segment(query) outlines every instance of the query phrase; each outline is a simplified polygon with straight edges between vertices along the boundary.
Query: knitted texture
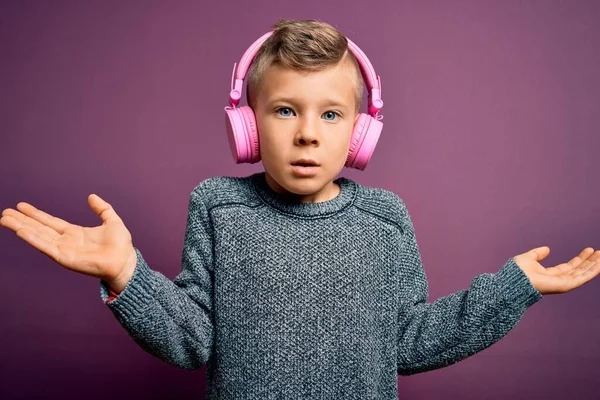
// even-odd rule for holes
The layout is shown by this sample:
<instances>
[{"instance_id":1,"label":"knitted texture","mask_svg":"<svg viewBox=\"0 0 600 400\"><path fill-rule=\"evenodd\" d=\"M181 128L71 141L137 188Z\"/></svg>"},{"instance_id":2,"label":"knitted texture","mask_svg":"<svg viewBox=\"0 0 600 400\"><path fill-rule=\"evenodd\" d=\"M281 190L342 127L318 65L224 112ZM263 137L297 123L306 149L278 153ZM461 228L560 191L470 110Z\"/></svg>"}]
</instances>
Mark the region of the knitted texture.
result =
<instances>
[{"instance_id":1,"label":"knitted texture","mask_svg":"<svg viewBox=\"0 0 600 400\"><path fill-rule=\"evenodd\" d=\"M498 341L516 325L527 308L542 298L511 257L496 274L486 273L474 277L469 288L427 303L428 286L411 220L403 201L391 191L367 187L343 177L335 180L342 190L334 199L319 203L294 203L283 199L266 184L264 171L245 177L213 177L202 182L191 192L182 259L182 270L173 281L148 266L137 246L137 264L133 277L117 298L106 303L130 336L146 351L168 363L191 370L207 364L207 399L398 399L397 377L445 367L471 356ZM101 280L101 299L108 300L108 286Z\"/></svg>"}]
</instances>

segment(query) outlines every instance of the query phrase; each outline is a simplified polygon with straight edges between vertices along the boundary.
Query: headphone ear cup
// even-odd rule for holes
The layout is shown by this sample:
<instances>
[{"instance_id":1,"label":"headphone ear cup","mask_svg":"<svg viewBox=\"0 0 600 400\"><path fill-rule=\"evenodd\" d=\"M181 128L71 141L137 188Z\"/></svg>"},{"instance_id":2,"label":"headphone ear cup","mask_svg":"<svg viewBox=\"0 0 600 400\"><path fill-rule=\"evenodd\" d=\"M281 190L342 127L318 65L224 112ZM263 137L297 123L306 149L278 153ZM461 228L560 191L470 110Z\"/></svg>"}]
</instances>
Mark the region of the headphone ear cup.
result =
<instances>
[{"instance_id":1,"label":"headphone ear cup","mask_svg":"<svg viewBox=\"0 0 600 400\"><path fill-rule=\"evenodd\" d=\"M228 135L230 150L233 158L236 163L257 163L260 159L257 127L254 114L252 110L248 105L236 108L226 108L226 127Z\"/></svg>"},{"instance_id":2,"label":"headphone ear cup","mask_svg":"<svg viewBox=\"0 0 600 400\"><path fill-rule=\"evenodd\" d=\"M355 168L361 170L365 169L374 151L384 124L368 114L361 113L355 123L345 166L351 168Z\"/></svg>"},{"instance_id":3,"label":"headphone ear cup","mask_svg":"<svg viewBox=\"0 0 600 400\"><path fill-rule=\"evenodd\" d=\"M247 106L243 106L239 108L242 113L246 129L248 145L250 150L249 159L249 163L255 163L261 160L259 149L259 141L257 124L255 115L251 107Z\"/></svg>"}]
</instances>

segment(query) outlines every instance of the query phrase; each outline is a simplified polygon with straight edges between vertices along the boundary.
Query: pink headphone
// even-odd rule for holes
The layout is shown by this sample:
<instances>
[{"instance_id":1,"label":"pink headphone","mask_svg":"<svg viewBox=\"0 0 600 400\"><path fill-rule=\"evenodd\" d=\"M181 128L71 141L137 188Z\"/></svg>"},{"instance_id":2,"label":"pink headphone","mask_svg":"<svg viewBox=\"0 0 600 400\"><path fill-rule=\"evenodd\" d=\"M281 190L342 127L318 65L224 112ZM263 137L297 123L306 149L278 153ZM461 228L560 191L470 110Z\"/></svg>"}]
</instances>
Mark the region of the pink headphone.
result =
<instances>
[{"instance_id":1,"label":"pink headphone","mask_svg":"<svg viewBox=\"0 0 600 400\"><path fill-rule=\"evenodd\" d=\"M267 38L273 34L272 30L259 38L247 49L239 63L236 76L236 63L233 68L229 98L230 107L225 107L227 129L231 153L236 163L255 163L260 161L259 144L256 120L252 109L248 106L236 107L239 102L245 77L253 58ZM375 148L383 126L382 117L378 114L383 105L381 97L381 79L375 72L368 58L353 42L347 39L349 49L357 60L364 80L368 90L368 114L361 113L354 126L348 155L344 166L364 170Z\"/></svg>"}]
</instances>

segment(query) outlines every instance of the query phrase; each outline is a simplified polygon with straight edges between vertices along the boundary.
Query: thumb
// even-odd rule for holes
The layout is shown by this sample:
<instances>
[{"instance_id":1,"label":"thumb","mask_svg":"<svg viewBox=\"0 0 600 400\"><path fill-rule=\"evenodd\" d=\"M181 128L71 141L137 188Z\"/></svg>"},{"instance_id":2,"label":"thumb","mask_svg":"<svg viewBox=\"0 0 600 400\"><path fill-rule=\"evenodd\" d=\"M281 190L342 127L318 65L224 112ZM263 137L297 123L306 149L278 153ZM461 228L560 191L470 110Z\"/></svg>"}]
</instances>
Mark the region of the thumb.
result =
<instances>
[{"instance_id":1,"label":"thumb","mask_svg":"<svg viewBox=\"0 0 600 400\"><path fill-rule=\"evenodd\" d=\"M120 217L117 214L111 205L95 194L90 194L88 197L88 202L91 209L101 218L103 222L117 221L121 221Z\"/></svg>"},{"instance_id":2,"label":"thumb","mask_svg":"<svg viewBox=\"0 0 600 400\"><path fill-rule=\"evenodd\" d=\"M532 249L526 253L525 252L526 256L530 257L536 260L536 261L540 261L546 258L550 253L550 248L547 246L543 246Z\"/></svg>"}]
</instances>

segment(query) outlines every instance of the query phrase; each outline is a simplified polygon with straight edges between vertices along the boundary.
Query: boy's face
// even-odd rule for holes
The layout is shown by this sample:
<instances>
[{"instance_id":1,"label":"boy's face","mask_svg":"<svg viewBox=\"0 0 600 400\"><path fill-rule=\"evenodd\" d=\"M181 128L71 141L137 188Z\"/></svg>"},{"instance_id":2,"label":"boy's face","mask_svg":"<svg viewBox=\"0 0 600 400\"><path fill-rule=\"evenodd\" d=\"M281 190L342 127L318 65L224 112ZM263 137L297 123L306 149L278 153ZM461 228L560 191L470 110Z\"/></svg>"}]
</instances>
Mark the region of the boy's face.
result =
<instances>
[{"instance_id":1,"label":"boy's face","mask_svg":"<svg viewBox=\"0 0 600 400\"><path fill-rule=\"evenodd\" d=\"M300 71L284 68L278 65L272 64L262 77L260 87L256 95L254 110L258 127L260 153L269 186L284 197L290 197L302 202L320 202L332 199L339 193L339 187L332 182L344 166L348 152L354 124L358 116L355 99L355 85L363 82L356 82L356 72L353 65L346 60L336 65L320 71ZM303 174L302 169L292 164L299 159L311 159L319 164Z\"/></svg>"}]
</instances>

